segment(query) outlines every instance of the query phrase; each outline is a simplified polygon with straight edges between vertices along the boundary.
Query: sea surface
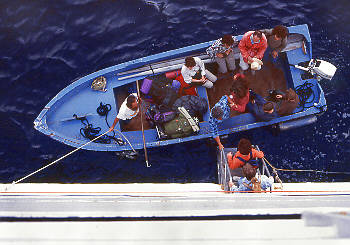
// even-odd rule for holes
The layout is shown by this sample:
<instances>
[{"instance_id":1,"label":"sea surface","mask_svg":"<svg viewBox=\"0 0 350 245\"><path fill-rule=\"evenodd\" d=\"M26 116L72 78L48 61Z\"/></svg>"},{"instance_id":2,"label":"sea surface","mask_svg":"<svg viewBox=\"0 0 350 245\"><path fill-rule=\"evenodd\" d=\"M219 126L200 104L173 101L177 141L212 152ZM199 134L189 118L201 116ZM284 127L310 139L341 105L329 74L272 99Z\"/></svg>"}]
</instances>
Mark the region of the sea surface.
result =
<instances>
[{"instance_id":1,"label":"sea surface","mask_svg":"<svg viewBox=\"0 0 350 245\"><path fill-rule=\"evenodd\" d=\"M281 24L288 26L302 24L308 24L313 42L313 56L333 63L338 69L333 81L321 81L328 104L328 111L314 124L284 132L275 137L263 128L233 135L224 141L225 147L236 146L241 136L248 137L264 151L268 160L277 167L291 169L313 169L327 171L350 172L350 24L350 0L311 0L307 1L265 0L158 0L151 1L139 0L32 0L0 1L0 183L12 182L57 159L73 149L40 133L33 128L33 121L47 103L61 90L77 77L126 61L189 45L216 39L227 33L242 34L249 30L268 28ZM111 153L81 150L26 180L26 182L105 183L152 182L213 182L217 181L216 166L216 147L209 141L194 142L147 150L152 168L146 168L143 154L135 161L119 159ZM350 174L279 173L283 182L302 181L350 181Z\"/></svg>"}]
</instances>

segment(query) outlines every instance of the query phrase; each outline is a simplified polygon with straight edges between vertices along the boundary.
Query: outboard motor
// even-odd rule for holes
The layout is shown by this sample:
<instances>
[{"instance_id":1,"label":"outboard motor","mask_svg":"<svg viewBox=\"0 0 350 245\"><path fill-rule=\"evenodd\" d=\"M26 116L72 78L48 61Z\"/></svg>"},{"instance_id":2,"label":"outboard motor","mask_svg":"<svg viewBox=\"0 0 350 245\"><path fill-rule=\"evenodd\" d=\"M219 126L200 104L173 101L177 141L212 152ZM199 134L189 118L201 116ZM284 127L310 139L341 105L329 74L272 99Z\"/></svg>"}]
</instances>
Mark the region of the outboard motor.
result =
<instances>
[{"instance_id":1,"label":"outboard motor","mask_svg":"<svg viewBox=\"0 0 350 245\"><path fill-rule=\"evenodd\" d=\"M312 59L308 62L304 62L297 65L291 65L294 66L294 67L307 72L309 76L313 77L316 75L317 80L320 81L322 78L330 80L332 79L337 69L334 65L326 61L321 60L317 59Z\"/></svg>"}]
</instances>

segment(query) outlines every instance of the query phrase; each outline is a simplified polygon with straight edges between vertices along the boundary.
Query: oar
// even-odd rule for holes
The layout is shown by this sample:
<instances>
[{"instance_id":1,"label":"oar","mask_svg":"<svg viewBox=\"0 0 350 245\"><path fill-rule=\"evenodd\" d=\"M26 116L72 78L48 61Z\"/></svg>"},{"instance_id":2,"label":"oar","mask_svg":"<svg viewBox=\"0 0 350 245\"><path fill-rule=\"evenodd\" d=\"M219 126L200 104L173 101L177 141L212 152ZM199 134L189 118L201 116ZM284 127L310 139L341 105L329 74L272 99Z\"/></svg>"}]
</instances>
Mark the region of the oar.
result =
<instances>
[{"instance_id":1,"label":"oar","mask_svg":"<svg viewBox=\"0 0 350 245\"><path fill-rule=\"evenodd\" d=\"M181 68L183 64L174 64L176 65L172 65L164 67L153 69L151 71L151 69L138 73L129 75L122 77L118 77L118 80L123 80L135 77L141 76L145 76L150 75L154 73L160 73L169 71L174 70L180 69ZM205 63L209 63L213 61L210 59L206 59L202 61Z\"/></svg>"},{"instance_id":2,"label":"oar","mask_svg":"<svg viewBox=\"0 0 350 245\"><path fill-rule=\"evenodd\" d=\"M150 66L153 69L162 68L171 65L179 64L183 64L185 61L185 57L181 57L177 58L168 60L161 61L145 65L134 69L121 72L118 73L119 76L126 75L137 72L141 72L145 71L150 70ZM200 53L192 56L198 57L203 60L203 59L207 59L210 57L206 54Z\"/></svg>"},{"instance_id":3,"label":"oar","mask_svg":"<svg viewBox=\"0 0 350 245\"><path fill-rule=\"evenodd\" d=\"M151 167L151 165L149 165L148 158L147 150L145 140L144 130L143 119L143 114L142 107L141 103L139 103L139 107L141 115L140 114L141 118L141 124L142 132L143 142L143 146L145 154L145 158L146 164L147 167ZM140 98L141 101L140 91L138 81L136 81L138 97Z\"/></svg>"},{"instance_id":4,"label":"oar","mask_svg":"<svg viewBox=\"0 0 350 245\"><path fill-rule=\"evenodd\" d=\"M12 186L18 183L23 181L24 180L41 171L58 162L63 159L79 150L85 146L100 138L109 132L109 131L106 132L100 135L88 142L63 156L56 160L37 170L33 172L22 178L12 182ZM9 190L8 189L6 186L5 191Z\"/></svg>"}]
</instances>

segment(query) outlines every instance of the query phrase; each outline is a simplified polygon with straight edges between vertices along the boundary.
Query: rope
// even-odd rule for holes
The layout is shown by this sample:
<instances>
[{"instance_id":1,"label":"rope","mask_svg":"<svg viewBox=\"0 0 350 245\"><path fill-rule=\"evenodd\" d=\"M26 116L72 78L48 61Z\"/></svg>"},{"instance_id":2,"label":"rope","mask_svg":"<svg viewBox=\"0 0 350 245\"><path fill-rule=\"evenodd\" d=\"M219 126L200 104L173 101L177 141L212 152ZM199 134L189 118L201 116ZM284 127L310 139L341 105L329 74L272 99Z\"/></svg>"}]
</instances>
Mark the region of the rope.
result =
<instances>
[{"instance_id":1,"label":"rope","mask_svg":"<svg viewBox=\"0 0 350 245\"><path fill-rule=\"evenodd\" d=\"M298 95L300 101L299 104L301 108L302 106L302 112L305 108L306 109L311 107L315 105L307 106L306 105L307 102L311 102L314 100L315 96L313 89L312 91L313 84L309 82L305 82L305 83L296 87L295 90ZM312 96L312 99L309 98Z\"/></svg>"},{"instance_id":2,"label":"rope","mask_svg":"<svg viewBox=\"0 0 350 245\"><path fill-rule=\"evenodd\" d=\"M270 166L273 170L283 171L294 172L313 172L317 173L332 174L350 174L350 172L340 172L328 171L316 170L312 170L296 169L283 169L274 167L264 156L263 158Z\"/></svg>"},{"instance_id":3,"label":"rope","mask_svg":"<svg viewBox=\"0 0 350 245\"><path fill-rule=\"evenodd\" d=\"M12 182L12 186L22 181L39 172L43 170L56 163L72 154L81 149L85 146L97 140L107 134L110 131L108 131L104 133L95 138L81 146L63 156L56 160L37 170L18 180ZM7 191L7 188L4 190Z\"/></svg>"}]
</instances>

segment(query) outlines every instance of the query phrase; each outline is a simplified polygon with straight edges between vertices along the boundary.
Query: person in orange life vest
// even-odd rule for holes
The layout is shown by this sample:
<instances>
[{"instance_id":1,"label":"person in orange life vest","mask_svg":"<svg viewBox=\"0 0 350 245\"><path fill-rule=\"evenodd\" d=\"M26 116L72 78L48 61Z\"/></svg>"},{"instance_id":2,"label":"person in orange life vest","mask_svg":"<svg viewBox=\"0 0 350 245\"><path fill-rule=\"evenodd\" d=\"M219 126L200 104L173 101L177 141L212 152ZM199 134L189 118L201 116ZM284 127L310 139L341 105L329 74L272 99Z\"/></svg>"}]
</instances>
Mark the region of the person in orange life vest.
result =
<instances>
[{"instance_id":1,"label":"person in orange life vest","mask_svg":"<svg viewBox=\"0 0 350 245\"><path fill-rule=\"evenodd\" d=\"M254 61L253 57L259 60L262 60L263 57L266 49L267 49L267 41L266 37L262 32L258 31L250 31L246 33L245 33L238 46L241 54L240 55L240 65L241 69L245 71L249 68L249 64L252 64Z\"/></svg>"},{"instance_id":2,"label":"person in orange life vest","mask_svg":"<svg viewBox=\"0 0 350 245\"><path fill-rule=\"evenodd\" d=\"M253 148L250 141L248 139L242 138L239 142L238 146L238 150L234 156L231 152L227 153L227 157L228 163L230 169L235 169L241 167L246 163L251 160L255 158L262 158L264 157L264 153Z\"/></svg>"},{"instance_id":3,"label":"person in orange life vest","mask_svg":"<svg viewBox=\"0 0 350 245\"><path fill-rule=\"evenodd\" d=\"M122 120L124 124L126 124L130 122L132 118L133 118L138 114L139 110L139 101L140 99L138 98L136 93L133 93L129 95L122 104L116 117L112 125L109 130L110 132L114 130L115 127L119 120Z\"/></svg>"},{"instance_id":4,"label":"person in orange life vest","mask_svg":"<svg viewBox=\"0 0 350 245\"><path fill-rule=\"evenodd\" d=\"M248 104L249 100L249 83L248 81L243 74L237 73L234 77L234 81L232 86L230 89L231 93L228 97L234 102L230 104L231 109L239 112L242 113L246 111L246 105Z\"/></svg>"}]
</instances>

